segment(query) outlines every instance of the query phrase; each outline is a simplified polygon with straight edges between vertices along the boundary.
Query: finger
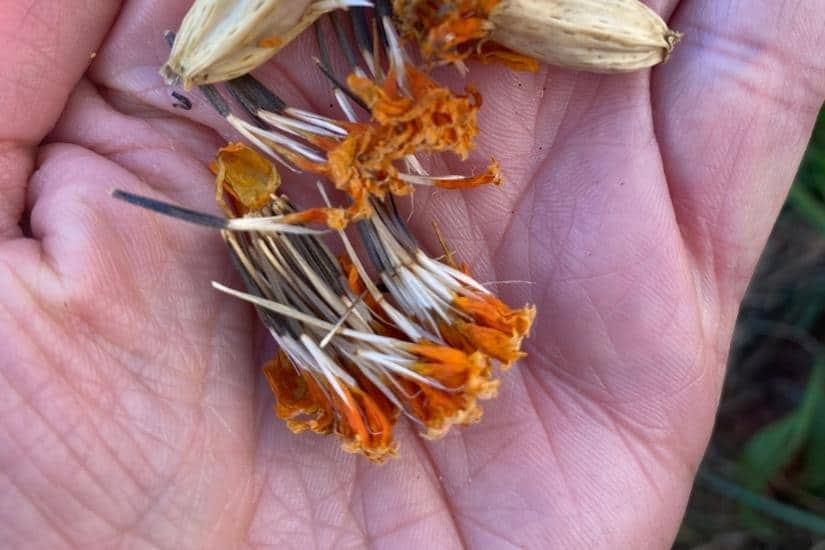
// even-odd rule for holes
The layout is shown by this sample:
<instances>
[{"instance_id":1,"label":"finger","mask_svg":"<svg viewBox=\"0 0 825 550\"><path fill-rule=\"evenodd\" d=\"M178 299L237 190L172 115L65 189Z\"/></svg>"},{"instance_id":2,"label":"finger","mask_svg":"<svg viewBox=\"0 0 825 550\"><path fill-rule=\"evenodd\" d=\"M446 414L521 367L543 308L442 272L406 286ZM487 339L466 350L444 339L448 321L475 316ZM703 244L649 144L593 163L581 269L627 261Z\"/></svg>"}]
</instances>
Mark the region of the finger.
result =
<instances>
[{"instance_id":1,"label":"finger","mask_svg":"<svg viewBox=\"0 0 825 550\"><path fill-rule=\"evenodd\" d=\"M59 2L42 2L34 0L0 0L0 67L4 68L0 76L0 194L0 240L19 236L21 231L18 225L24 208L26 182L33 169L36 146L54 125L71 90L86 68L119 8L119 2L99 2L91 0L66 0Z\"/></svg>"},{"instance_id":2,"label":"finger","mask_svg":"<svg viewBox=\"0 0 825 550\"><path fill-rule=\"evenodd\" d=\"M669 24L686 35L669 64L654 72L653 88L655 121L676 214L704 281L709 282L731 318L794 175L825 92L825 60L820 53L825 22L825 0L789 0L781 2L743 2L711 0L682 1Z\"/></svg>"}]
</instances>

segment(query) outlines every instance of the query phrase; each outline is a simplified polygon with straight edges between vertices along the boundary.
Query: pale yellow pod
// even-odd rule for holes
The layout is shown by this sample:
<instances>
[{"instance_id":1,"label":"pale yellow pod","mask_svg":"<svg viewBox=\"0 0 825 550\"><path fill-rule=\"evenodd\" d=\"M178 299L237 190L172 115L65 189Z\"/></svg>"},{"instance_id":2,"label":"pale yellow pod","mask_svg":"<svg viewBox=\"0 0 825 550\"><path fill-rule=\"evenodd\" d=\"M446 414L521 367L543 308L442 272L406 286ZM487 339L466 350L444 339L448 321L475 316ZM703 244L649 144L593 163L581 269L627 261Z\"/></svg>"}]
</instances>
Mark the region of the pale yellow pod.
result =
<instances>
[{"instance_id":1,"label":"pale yellow pod","mask_svg":"<svg viewBox=\"0 0 825 550\"><path fill-rule=\"evenodd\" d=\"M363 0L196 0L184 18L168 60L161 70L161 74L169 84L182 84L187 90L193 86L225 81L244 75L263 64L322 15L330 11L351 6L370 6L370 2Z\"/></svg>"},{"instance_id":2,"label":"pale yellow pod","mask_svg":"<svg viewBox=\"0 0 825 550\"><path fill-rule=\"evenodd\" d=\"M637 0L502 0L490 12L489 19L494 27L491 39L513 50L550 64L570 69L604 73L629 72L653 66L666 60L681 37L680 33L670 30L665 22L651 9Z\"/></svg>"}]
</instances>

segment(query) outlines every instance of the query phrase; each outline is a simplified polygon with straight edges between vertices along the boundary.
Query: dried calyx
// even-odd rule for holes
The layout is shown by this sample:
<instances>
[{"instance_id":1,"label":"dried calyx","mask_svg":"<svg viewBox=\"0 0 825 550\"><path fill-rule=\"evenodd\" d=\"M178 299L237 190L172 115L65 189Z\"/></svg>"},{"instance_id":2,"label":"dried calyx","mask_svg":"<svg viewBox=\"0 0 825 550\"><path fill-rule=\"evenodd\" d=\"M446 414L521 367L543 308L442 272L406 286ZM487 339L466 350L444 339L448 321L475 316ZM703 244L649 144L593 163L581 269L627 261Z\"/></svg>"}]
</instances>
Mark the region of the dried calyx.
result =
<instances>
[{"instance_id":1,"label":"dried calyx","mask_svg":"<svg viewBox=\"0 0 825 550\"><path fill-rule=\"evenodd\" d=\"M444 2L428 0L394 0L394 7L405 35L417 42L425 58L438 62L458 62L470 58L486 61L501 61L515 68L530 70L538 67L531 59L570 69L597 72L628 72L652 66L667 60L682 35L669 29L666 23L652 10L638 0L448 0Z\"/></svg>"},{"instance_id":2,"label":"dried calyx","mask_svg":"<svg viewBox=\"0 0 825 550\"><path fill-rule=\"evenodd\" d=\"M226 81L246 74L261 65L300 34L322 15L333 10L357 6L371 6L370 2L366 0L196 0L184 19L171 54L161 70L162 76L171 84L181 83L187 90L193 86Z\"/></svg>"}]
</instances>

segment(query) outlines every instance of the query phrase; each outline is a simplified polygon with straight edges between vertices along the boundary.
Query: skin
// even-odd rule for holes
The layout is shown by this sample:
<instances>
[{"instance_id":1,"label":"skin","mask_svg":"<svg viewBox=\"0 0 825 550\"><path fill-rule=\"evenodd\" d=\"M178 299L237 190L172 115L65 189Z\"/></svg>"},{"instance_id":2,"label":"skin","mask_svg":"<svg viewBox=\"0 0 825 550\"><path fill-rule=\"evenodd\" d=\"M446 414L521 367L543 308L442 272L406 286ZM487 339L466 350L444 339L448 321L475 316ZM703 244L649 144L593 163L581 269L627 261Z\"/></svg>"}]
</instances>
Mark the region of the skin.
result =
<instances>
[{"instance_id":1,"label":"skin","mask_svg":"<svg viewBox=\"0 0 825 550\"><path fill-rule=\"evenodd\" d=\"M339 450L335 438L290 434L271 412L273 401L258 368L271 349L250 307L212 291L211 279L239 285L217 235L130 207L107 196L115 186L215 212L211 178L204 165L231 134L196 92L192 112L177 111L156 70L168 53L160 34L181 21L186 1L0 0L0 343L0 546L14 548L243 548L411 547L667 548L675 536L716 412L737 307L787 191L825 93L825 0L695 0L650 2L685 38L668 65L635 75L601 77L543 68L538 74L514 74L498 68L472 66L470 79L485 93L477 167L493 154L505 168L509 183L500 188L416 195L413 226L430 246L432 218L480 281L505 281L496 287L510 304L536 303L540 312L527 350L531 356L505 376L499 398L486 404L483 422L433 442L422 441L405 421L398 428L402 457L379 468ZM309 62L314 45L305 39L289 47L259 74L292 104L330 112L330 93ZM286 190L307 204L318 196L290 176Z\"/></svg>"}]
</instances>

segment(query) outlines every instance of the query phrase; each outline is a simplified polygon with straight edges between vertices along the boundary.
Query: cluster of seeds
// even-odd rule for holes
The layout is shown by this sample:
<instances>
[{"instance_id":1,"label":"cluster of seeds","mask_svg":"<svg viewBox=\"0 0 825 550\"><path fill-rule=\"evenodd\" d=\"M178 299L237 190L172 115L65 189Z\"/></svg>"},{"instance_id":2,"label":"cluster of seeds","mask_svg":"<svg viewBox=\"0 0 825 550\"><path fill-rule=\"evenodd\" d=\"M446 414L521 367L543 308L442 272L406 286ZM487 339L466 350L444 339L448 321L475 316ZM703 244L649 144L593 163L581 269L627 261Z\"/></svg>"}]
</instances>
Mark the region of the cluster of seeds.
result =
<instances>
[{"instance_id":1,"label":"cluster of seeds","mask_svg":"<svg viewBox=\"0 0 825 550\"><path fill-rule=\"evenodd\" d=\"M498 163L492 158L487 169L475 175L430 175L418 157L446 153L465 160L474 147L481 94L469 85L461 95L435 82L428 72L434 65L451 64L466 74L468 61L501 62L516 70L535 70L541 60L572 68L608 72L640 69L665 60L679 37L638 0L379 0L373 3L365 0L195 0L177 36L169 35L172 53L160 72L170 84L196 87L246 142L230 143L219 151L210 167L216 178L216 200L227 215L218 217L123 192L114 193L120 199L183 220L218 229L246 286L243 291L212 283L216 289L253 304L280 351L263 369L276 399L276 412L294 432L336 433L345 449L380 463L398 452L393 427L402 414L420 427L425 438L440 438L453 426L477 422L483 413L477 401L494 397L500 384L496 376L525 355L521 348L536 315L534 307L511 308L471 277L466 266L456 264L449 249L440 260L423 252L396 208L395 197L411 194L417 186L463 189L503 182ZM327 77L342 114L339 120L292 107L248 74L313 24L319 44L319 68ZM319 205L298 209L282 191L278 167L318 175ZM341 79L331 70L325 36L333 36L350 67ZM321 233L336 234L343 254L336 258ZM327 184L347 197L345 204L333 205L324 189ZM217 85L230 93L239 109L234 111ZM331 33L321 29L324 19L331 21Z\"/></svg>"}]
</instances>

